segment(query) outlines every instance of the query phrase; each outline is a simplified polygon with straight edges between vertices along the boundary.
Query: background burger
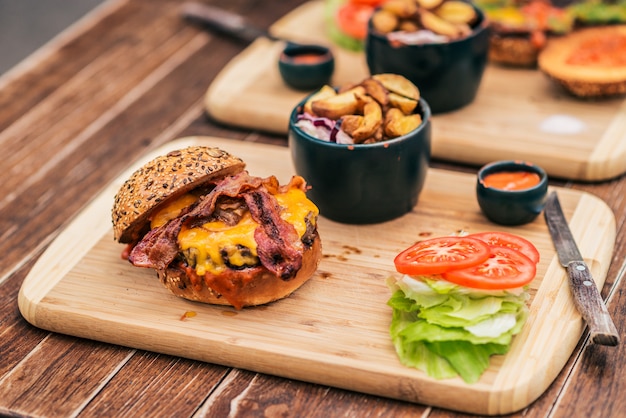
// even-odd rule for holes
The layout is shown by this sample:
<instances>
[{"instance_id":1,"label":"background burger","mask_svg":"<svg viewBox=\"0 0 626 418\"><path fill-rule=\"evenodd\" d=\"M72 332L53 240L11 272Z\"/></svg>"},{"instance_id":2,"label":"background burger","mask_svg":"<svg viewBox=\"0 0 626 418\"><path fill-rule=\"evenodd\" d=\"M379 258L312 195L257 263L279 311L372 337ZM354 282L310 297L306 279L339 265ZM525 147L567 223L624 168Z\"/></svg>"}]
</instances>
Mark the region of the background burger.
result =
<instances>
[{"instance_id":1,"label":"background burger","mask_svg":"<svg viewBox=\"0 0 626 418\"><path fill-rule=\"evenodd\" d=\"M295 175L288 184L281 186L275 176L262 178L249 175L242 160L220 149L196 146L168 153L149 162L134 172L117 193L112 211L114 237L118 242L129 244L123 254L135 266L155 269L160 280L174 295L188 299L212 304L231 305L238 309L267 303L286 297L301 286L312 276L321 258L321 242L317 229L318 208L305 196L306 184L303 178Z\"/></svg>"},{"instance_id":2,"label":"background burger","mask_svg":"<svg viewBox=\"0 0 626 418\"><path fill-rule=\"evenodd\" d=\"M476 5L484 11L490 23L490 41L489 58L491 62L518 67L536 67L538 54L544 48L550 37L556 37L564 35L572 31L574 24L574 17L570 11L559 5L565 0L475 0Z\"/></svg>"}]
</instances>

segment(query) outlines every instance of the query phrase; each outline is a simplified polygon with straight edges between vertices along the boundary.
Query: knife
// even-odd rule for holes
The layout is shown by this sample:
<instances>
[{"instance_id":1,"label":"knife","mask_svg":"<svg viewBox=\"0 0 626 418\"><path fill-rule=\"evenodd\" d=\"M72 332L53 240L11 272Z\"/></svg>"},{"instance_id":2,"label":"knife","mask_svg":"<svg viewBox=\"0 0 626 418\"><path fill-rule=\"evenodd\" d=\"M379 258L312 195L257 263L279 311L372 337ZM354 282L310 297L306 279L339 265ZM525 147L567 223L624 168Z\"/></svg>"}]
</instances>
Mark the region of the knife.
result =
<instances>
[{"instance_id":1,"label":"knife","mask_svg":"<svg viewBox=\"0 0 626 418\"><path fill-rule=\"evenodd\" d=\"M181 7L181 16L185 19L191 22L223 34L228 35L245 42L251 42L260 37L264 37L273 40L282 40L269 34L269 32L253 26L248 23L244 17L226 10L204 4L193 2L186 2Z\"/></svg>"},{"instance_id":2,"label":"knife","mask_svg":"<svg viewBox=\"0 0 626 418\"><path fill-rule=\"evenodd\" d=\"M601 345L615 346L619 344L619 335L603 301L589 269L582 256L577 246L562 210L557 194L553 191L547 199L544 209L544 215L561 265L566 268L575 305L588 326L592 342Z\"/></svg>"}]
</instances>

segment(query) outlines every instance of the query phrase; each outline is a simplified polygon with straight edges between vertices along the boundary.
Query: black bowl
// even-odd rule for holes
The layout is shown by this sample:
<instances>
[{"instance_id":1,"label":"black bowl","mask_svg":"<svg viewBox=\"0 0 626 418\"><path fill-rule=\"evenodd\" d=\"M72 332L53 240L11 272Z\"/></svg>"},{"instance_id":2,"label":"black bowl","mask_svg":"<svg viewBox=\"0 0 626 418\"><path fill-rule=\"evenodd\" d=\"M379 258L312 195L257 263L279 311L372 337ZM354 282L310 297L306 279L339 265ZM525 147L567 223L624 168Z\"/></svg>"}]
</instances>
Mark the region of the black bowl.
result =
<instances>
[{"instance_id":1,"label":"black bowl","mask_svg":"<svg viewBox=\"0 0 626 418\"><path fill-rule=\"evenodd\" d=\"M489 40L489 27L483 12L476 7L479 18L470 36L449 42L415 45L392 45L386 36L376 32L373 28L372 21L369 22L365 49L367 64L371 74L386 73L395 73L405 76L417 86L435 114L456 110L469 104L475 99L488 60Z\"/></svg>"},{"instance_id":2,"label":"black bowl","mask_svg":"<svg viewBox=\"0 0 626 418\"><path fill-rule=\"evenodd\" d=\"M284 82L289 86L297 90L308 91L317 89L330 82L334 69L335 60L331 50L325 46L319 45L307 45L288 43L280 55L278 65L280 74Z\"/></svg>"},{"instance_id":3,"label":"black bowl","mask_svg":"<svg viewBox=\"0 0 626 418\"><path fill-rule=\"evenodd\" d=\"M399 217L411 211L415 206L423 186L430 160L431 136L431 115L429 107L425 100L421 99L418 107L423 121L419 127L408 134L391 140L369 144L339 144L318 139L306 133L296 126L297 118L301 108L307 99L305 98L291 113L288 137L292 159L296 172L303 177L311 187L307 195L318 207L322 216L341 223L358 224L367 224L383 222Z\"/></svg>"},{"instance_id":4,"label":"black bowl","mask_svg":"<svg viewBox=\"0 0 626 418\"><path fill-rule=\"evenodd\" d=\"M548 189L548 176L542 168L529 162L509 160L504 160L491 163L484 166L478 171L476 189L477 200L482 211L488 219L495 223L503 225L521 225L531 222L540 214L544 207ZM528 172L537 174L539 178L539 183L531 187L520 190L506 190L501 188L491 187L485 184L485 179L488 175L501 172Z\"/></svg>"}]
</instances>

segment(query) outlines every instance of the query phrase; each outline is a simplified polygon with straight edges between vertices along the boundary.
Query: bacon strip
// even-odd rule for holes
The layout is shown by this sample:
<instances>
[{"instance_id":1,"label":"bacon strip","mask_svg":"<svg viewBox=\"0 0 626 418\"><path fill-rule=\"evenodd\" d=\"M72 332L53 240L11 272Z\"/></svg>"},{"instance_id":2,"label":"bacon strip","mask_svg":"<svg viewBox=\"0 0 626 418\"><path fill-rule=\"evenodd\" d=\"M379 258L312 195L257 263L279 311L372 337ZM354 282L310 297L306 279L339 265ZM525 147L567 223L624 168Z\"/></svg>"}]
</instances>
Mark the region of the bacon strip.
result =
<instances>
[{"instance_id":1,"label":"bacon strip","mask_svg":"<svg viewBox=\"0 0 626 418\"><path fill-rule=\"evenodd\" d=\"M302 254L296 246L299 238L294 226L284 221L280 216L280 209L275 198L269 193L258 190L244 195L244 197L252 217L261 226L256 229L254 234L257 245L257 253L262 265L283 280L288 280L294 277L302 266Z\"/></svg>"},{"instance_id":2,"label":"bacon strip","mask_svg":"<svg viewBox=\"0 0 626 418\"><path fill-rule=\"evenodd\" d=\"M265 185L271 188L277 187L277 179L272 176L266 179L250 176L246 171L237 175L224 179L190 211L160 227L152 230L143 237L131 251L129 259L134 265L162 270L173 262L179 251L177 237L183 225L188 221L191 225L204 223L215 211L218 199L223 196L244 198L253 218L260 226L255 232L255 239L257 243L257 251L262 265L282 279L287 280L295 276L302 264L302 255L298 248L298 236L295 228L280 217L280 209L276 200L267 190Z\"/></svg>"}]
</instances>

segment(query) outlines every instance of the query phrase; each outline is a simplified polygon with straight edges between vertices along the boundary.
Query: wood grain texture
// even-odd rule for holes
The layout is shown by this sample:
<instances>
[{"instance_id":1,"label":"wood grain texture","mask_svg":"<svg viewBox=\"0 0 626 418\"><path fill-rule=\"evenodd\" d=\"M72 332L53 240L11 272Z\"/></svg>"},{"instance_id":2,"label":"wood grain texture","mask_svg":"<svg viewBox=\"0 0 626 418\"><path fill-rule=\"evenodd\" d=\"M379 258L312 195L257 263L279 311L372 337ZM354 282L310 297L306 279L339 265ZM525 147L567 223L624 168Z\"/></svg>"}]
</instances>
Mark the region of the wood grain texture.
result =
<instances>
[{"instance_id":1,"label":"wood grain texture","mask_svg":"<svg viewBox=\"0 0 626 418\"><path fill-rule=\"evenodd\" d=\"M459 111L433 116L433 138L432 153L435 158L473 165L480 165L496 160L513 158L531 161L541 166L552 176L570 179L592 181L610 179L626 172L626 102L623 97L597 102L578 100L561 90L537 70L512 69L489 64L475 101ZM276 64L284 43L259 39L227 65L207 90L205 101L206 112L216 120L233 125L282 133L286 133L291 111L306 94L290 89L282 81ZM305 4L281 19L272 26L273 33L296 41L330 43L325 36L324 3L319 0ZM354 53L335 47L336 69L331 84L344 85L362 80L369 74L363 53ZM554 132L543 126L552 117L568 117L568 121L558 129L570 128L578 122L582 125L580 131L571 133Z\"/></svg>"},{"instance_id":2,"label":"wood grain texture","mask_svg":"<svg viewBox=\"0 0 626 418\"><path fill-rule=\"evenodd\" d=\"M203 100L208 87L229 61L240 54L247 45L187 27L176 17L181 0L110 0L77 28L72 28L9 77L0 78L0 144L4 155L21 154L22 162L18 170L24 181L16 182L8 178L14 173L4 158L0 159L0 169L4 175L0 187L0 337L0 415L61 417L107 415L111 416L302 417L360 417L417 416L434 418L473 417L468 414L283 378L76 338L69 338L31 326L20 314L17 304L18 291L39 256L65 227L99 193L141 156L178 136L211 135L238 141L286 146L286 136L222 124L205 116ZM601 348L588 344L585 332L562 370L546 391L528 407L509 416L517 418L569 417L583 415L621 418L626 406L626 369L622 365L626 347ZM588 183L568 182L552 177L550 184L592 193L606 202L616 217L617 236L613 257L602 292L621 335L626 335L626 281L617 279L626 255L626 178L622 176L608 181ZM272 3L256 0L201 0L243 14L254 24L265 28L301 4L304 0L286 0ZM102 88L93 100L85 100L80 90L90 88L91 78L80 77L83 69L103 55L110 63L99 62L101 68L134 66L152 69L127 71L93 73ZM153 35L164 41L168 35L179 40L186 34L180 51L173 48L136 60L135 53L154 46ZM115 78L134 77L141 72L156 82L143 84L144 90L133 89L132 101L123 87L129 84ZM475 166L434 159L431 166L463 173L475 173ZM71 112L48 103L78 102L75 96L82 101ZM18 371L35 371L45 382L45 388ZM125 50L123 55L106 53L109 49ZM46 132L44 125L55 133L45 140ZM31 139L42 146L32 147Z\"/></svg>"},{"instance_id":3,"label":"wood grain texture","mask_svg":"<svg viewBox=\"0 0 626 418\"><path fill-rule=\"evenodd\" d=\"M394 273L393 256L424 234L439 236L461 231L478 232L494 228L481 214L474 196L475 176L430 169L419 203L411 214L385 224L362 226L337 224L322 218L319 225L325 256L314 278L286 300L256 309L235 310L194 303L173 297L163 289L152 270L137 269L120 258L121 247L111 237L110 208L114 193L137 166L172 149L198 144L220 147L244 159L251 174L262 176L275 174L285 183L293 173L288 150L267 145L235 143L220 138L189 137L170 143L148 155L124 173L90 204L47 250L25 280L19 297L20 310L29 322L44 329L165 354L169 354L413 402L490 415L516 412L537 398L561 370L582 334L583 324L572 302L565 274L557 259L545 224L540 220L513 230L533 241L543 255L537 278L531 286L532 298L527 326L516 339L508 356L493 359L492 366L477 384L467 386L458 379L436 381L399 364L388 335L390 312L386 305L389 293L384 280ZM573 233L581 243L581 249L601 287L612 255L615 230L613 215L603 202L591 195L559 189L563 205L570 212ZM180 320L186 311L197 312L196 317ZM459 395L452 400L445 394L452 389ZM544 353L540 358L531 354L538 351ZM71 253L74 263L66 262Z\"/></svg>"}]
</instances>

